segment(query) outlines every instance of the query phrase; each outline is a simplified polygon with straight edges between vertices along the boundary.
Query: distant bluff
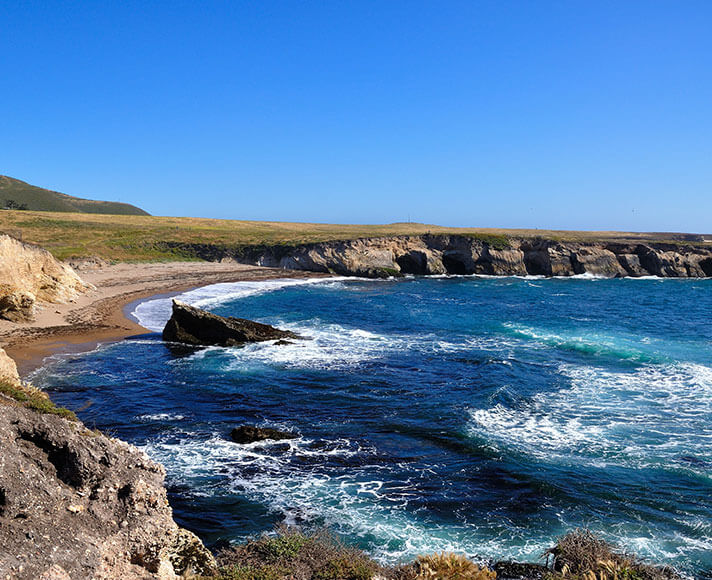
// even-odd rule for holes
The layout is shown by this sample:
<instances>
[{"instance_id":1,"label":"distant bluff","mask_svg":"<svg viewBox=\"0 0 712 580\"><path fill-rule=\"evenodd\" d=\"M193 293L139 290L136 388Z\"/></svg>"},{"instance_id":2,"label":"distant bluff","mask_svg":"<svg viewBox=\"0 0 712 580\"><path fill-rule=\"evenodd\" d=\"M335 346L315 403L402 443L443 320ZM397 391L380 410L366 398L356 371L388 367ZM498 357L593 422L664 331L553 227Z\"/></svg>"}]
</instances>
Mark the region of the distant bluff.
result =
<instances>
[{"instance_id":1,"label":"distant bluff","mask_svg":"<svg viewBox=\"0 0 712 580\"><path fill-rule=\"evenodd\" d=\"M229 258L241 262L263 266L375 278L404 275L527 275L560 276L588 275L614 278L650 276L685 278L712 278L712 245L707 243L605 241L575 242L541 238L521 238L494 236L428 234L420 236L399 236L323 242L313 244L229 247L215 244L163 243L168 249L211 261Z\"/></svg>"},{"instance_id":2,"label":"distant bluff","mask_svg":"<svg viewBox=\"0 0 712 580\"><path fill-rule=\"evenodd\" d=\"M0 208L7 209L21 209L37 211L68 212L123 215L151 215L145 211L135 206L126 203L105 201L99 201L80 198L35 186L25 182L8 176L0 175Z\"/></svg>"}]
</instances>

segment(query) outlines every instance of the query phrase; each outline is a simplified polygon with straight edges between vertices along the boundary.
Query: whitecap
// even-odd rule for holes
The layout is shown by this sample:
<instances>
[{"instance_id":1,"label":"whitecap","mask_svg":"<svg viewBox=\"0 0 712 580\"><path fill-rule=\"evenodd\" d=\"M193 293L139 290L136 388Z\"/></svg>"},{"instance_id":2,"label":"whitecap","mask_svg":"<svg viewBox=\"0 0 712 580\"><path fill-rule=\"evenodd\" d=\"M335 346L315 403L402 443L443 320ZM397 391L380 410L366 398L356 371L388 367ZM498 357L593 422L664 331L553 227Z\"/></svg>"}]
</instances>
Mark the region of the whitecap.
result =
<instances>
[{"instance_id":1,"label":"whitecap","mask_svg":"<svg viewBox=\"0 0 712 580\"><path fill-rule=\"evenodd\" d=\"M595 367L561 364L557 372L567 380L567 386L556 391L537 394L515 407L506 407L501 403L489 408L469 410L468 431L496 447L521 452L547 461L582 462L592 465L623 465L636 468L655 467L691 470L705 477L709 476L704 463L693 458L712 457L712 368L692 363L676 363L663 365L645 365L627 372L618 372Z\"/></svg>"},{"instance_id":2,"label":"whitecap","mask_svg":"<svg viewBox=\"0 0 712 580\"><path fill-rule=\"evenodd\" d=\"M276 291L288 287L315 284L327 284L348 279L344 277L326 278L280 279L273 280L247 281L214 284L195 289L172 297L163 297L150 299L139 303L131 313L141 326L155 332L160 332L171 315L171 305L174 298L200 308L209 308L232 300Z\"/></svg>"},{"instance_id":3,"label":"whitecap","mask_svg":"<svg viewBox=\"0 0 712 580\"><path fill-rule=\"evenodd\" d=\"M173 413L156 413L154 414L145 414L136 416L136 420L143 422L159 421L163 422L168 421L180 421L186 418L186 416L181 414Z\"/></svg>"},{"instance_id":4,"label":"whitecap","mask_svg":"<svg viewBox=\"0 0 712 580\"><path fill-rule=\"evenodd\" d=\"M149 456L167 466L170 484L189 484L195 495L234 493L264 505L272 512L280 514L284 523L323 526L362 540L369 546L369 553L378 560L390 563L412 559L419 554L445 550L463 552L472 557L485 558L507 556L522 559L536 559L552 542L545 538L518 543L512 541L513 530L499 527L495 532L489 524L476 525L464 523L442 524L428 520L427 515L415 513L407 508L418 490L413 480L424 475L414 471L412 478L397 482L391 481L389 469L378 461L369 462L369 457L375 457L375 450L343 438L315 445L313 440L301 437L295 440L238 445L215 435L199 441L187 433L177 441L175 432L170 439L153 441L142 448ZM342 467L331 471L327 465L333 456L351 457L356 455L360 458L345 474ZM216 474L220 474L220 483L215 482Z\"/></svg>"}]
</instances>

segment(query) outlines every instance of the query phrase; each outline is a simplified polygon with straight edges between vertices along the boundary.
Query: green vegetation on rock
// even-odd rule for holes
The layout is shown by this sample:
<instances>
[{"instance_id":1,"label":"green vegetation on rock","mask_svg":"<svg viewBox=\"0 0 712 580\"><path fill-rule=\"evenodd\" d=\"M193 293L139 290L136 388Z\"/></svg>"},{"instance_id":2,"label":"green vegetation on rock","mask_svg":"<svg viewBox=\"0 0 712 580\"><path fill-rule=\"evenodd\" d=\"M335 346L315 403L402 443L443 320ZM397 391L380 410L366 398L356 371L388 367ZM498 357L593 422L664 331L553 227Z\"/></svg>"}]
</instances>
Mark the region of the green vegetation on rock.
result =
<instances>
[{"instance_id":1,"label":"green vegetation on rock","mask_svg":"<svg viewBox=\"0 0 712 580\"><path fill-rule=\"evenodd\" d=\"M8 397L25 408L29 408L42 414L54 414L73 421L78 420L75 414L71 411L65 408L56 406L45 393L31 386L24 386L14 385L8 382L0 380L0 393Z\"/></svg>"},{"instance_id":2,"label":"green vegetation on rock","mask_svg":"<svg viewBox=\"0 0 712 580\"><path fill-rule=\"evenodd\" d=\"M326 533L307 535L290 528L280 528L276 536L266 536L243 545L223 551L217 556L220 567L220 575L210 580L280 580L288 578L296 580L369 580L382 568L362 551L344 545L332 536Z\"/></svg>"},{"instance_id":3,"label":"green vegetation on rock","mask_svg":"<svg viewBox=\"0 0 712 580\"><path fill-rule=\"evenodd\" d=\"M672 568L656 566L645 563L635 555L620 552L611 544L588 530L576 528L559 539L556 546L547 551L547 556L553 556L553 569L546 580L671 580L681 578Z\"/></svg>"},{"instance_id":4,"label":"green vegetation on rock","mask_svg":"<svg viewBox=\"0 0 712 580\"><path fill-rule=\"evenodd\" d=\"M344 545L326 532L308 535L297 530L283 527L277 533L222 551L218 556L220 571L218 576L202 578L205 580L370 580L377 577L386 580L494 580L498 577L507 578L554 580L677 580L681 578L673 569L645 564L637 557L619 552L609 543L587 530L575 530L560 538L557 544L545 554L548 565L505 562L493 563L492 569L478 564L461 554L445 553L419 556L413 563L390 567L382 566L361 551Z\"/></svg>"}]
</instances>

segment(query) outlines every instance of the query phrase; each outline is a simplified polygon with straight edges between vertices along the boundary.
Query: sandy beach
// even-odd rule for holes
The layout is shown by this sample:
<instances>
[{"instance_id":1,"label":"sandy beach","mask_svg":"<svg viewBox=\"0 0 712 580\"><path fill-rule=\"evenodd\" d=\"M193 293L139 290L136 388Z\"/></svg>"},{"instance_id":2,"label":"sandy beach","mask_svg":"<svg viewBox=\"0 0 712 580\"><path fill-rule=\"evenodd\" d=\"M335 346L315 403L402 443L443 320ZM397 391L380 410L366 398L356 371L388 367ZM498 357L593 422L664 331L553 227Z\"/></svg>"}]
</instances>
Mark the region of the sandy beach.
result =
<instances>
[{"instance_id":1,"label":"sandy beach","mask_svg":"<svg viewBox=\"0 0 712 580\"><path fill-rule=\"evenodd\" d=\"M100 342L113 341L149 332L127 316L127 306L135 302L155 295L180 293L190 289L215 283L301 277L319 277L323 274L258 267L234 263L194 262L170 262L166 263L120 263L112 265L82 268L77 271L81 278L95 287L71 302L64 304L44 303L38 307L35 321L28 323L14 323L0 319L0 344L16 362L21 376L25 376L40 366L45 358L56 353L80 352L93 348Z\"/></svg>"}]
</instances>

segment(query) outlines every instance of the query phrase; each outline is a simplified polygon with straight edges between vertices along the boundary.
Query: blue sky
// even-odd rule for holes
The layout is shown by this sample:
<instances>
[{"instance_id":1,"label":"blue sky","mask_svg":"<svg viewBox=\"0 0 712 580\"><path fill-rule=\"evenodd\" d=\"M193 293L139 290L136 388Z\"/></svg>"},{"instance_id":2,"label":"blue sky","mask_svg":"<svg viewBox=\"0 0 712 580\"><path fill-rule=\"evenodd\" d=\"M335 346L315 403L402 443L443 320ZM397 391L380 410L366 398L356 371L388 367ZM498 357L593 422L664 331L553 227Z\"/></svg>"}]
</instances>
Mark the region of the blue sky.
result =
<instances>
[{"instance_id":1,"label":"blue sky","mask_svg":"<svg viewBox=\"0 0 712 580\"><path fill-rule=\"evenodd\" d=\"M8 1L0 3L0 173L71 194L134 203L155 214L342 223L384 223L410 220L444 225L711 232L712 225L712 1L602 1L378 2L90 2Z\"/></svg>"}]
</instances>

